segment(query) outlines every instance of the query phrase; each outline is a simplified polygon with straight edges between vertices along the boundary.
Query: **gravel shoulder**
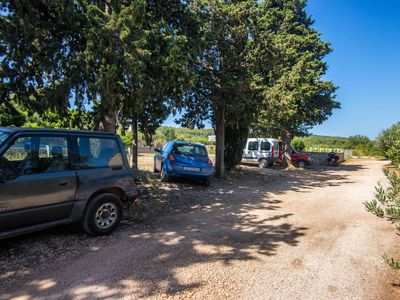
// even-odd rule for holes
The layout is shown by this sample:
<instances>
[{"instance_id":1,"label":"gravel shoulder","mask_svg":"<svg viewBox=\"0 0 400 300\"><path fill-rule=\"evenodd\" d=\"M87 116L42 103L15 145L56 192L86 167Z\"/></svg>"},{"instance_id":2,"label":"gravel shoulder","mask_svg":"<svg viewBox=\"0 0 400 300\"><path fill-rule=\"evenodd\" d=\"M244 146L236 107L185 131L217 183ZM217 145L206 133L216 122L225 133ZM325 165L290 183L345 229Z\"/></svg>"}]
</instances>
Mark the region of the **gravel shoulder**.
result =
<instances>
[{"instance_id":1,"label":"gravel shoulder","mask_svg":"<svg viewBox=\"0 0 400 300\"><path fill-rule=\"evenodd\" d=\"M0 242L0 299L19 297L26 299L150 298L277 299L400 299L399 284L399 273L391 270L380 258L384 252L400 257L398 248L399 238L390 224L367 213L361 203L371 198L377 181L385 182L382 169L387 162L355 160L338 168L318 167L302 170L265 170L244 166L241 171L231 174L226 181L215 181L209 188L183 181L162 184L157 192L169 212L143 223L124 222L112 236L89 238L76 226L61 227Z\"/></svg>"}]
</instances>

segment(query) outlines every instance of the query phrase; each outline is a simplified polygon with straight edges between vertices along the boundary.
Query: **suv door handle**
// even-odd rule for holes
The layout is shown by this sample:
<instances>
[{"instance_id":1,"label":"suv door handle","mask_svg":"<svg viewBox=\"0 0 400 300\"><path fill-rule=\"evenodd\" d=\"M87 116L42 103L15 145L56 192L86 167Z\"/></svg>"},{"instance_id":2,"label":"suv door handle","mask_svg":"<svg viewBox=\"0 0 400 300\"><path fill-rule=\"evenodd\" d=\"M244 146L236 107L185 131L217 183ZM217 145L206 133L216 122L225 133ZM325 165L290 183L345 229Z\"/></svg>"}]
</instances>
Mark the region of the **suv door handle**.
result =
<instances>
[{"instance_id":1,"label":"suv door handle","mask_svg":"<svg viewBox=\"0 0 400 300\"><path fill-rule=\"evenodd\" d=\"M59 185L61 186L65 186L69 183L67 182L60 182Z\"/></svg>"},{"instance_id":2,"label":"suv door handle","mask_svg":"<svg viewBox=\"0 0 400 300\"><path fill-rule=\"evenodd\" d=\"M119 167L112 167L112 171L122 170L124 168L121 166L117 166Z\"/></svg>"}]
</instances>

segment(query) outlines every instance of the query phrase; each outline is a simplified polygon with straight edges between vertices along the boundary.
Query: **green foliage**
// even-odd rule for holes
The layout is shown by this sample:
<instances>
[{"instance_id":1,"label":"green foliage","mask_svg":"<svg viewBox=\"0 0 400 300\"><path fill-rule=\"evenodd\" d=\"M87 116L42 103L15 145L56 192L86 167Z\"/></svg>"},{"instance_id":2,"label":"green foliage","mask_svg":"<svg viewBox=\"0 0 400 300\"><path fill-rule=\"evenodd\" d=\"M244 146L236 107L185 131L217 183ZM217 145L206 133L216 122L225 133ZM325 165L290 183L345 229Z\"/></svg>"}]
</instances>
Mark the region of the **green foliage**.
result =
<instances>
[{"instance_id":1,"label":"green foliage","mask_svg":"<svg viewBox=\"0 0 400 300\"><path fill-rule=\"evenodd\" d=\"M360 135L356 135L354 136L350 136L347 140L345 147L347 149L353 149L353 155L360 156L375 156L380 155L375 142L370 140L368 137Z\"/></svg>"},{"instance_id":2,"label":"green foliage","mask_svg":"<svg viewBox=\"0 0 400 300\"><path fill-rule=\"evenodd\" d=\"M385 190L380 183L376 186L375 191L374 200L364 202L365 207L367 211L381 218L385 218L393 224L394 224L398 232L400 233L400 174L395 172L391 172L385 169L385 174L389 182L389 186ZM400 269L400 263L394 261L394 259L390 258L385 255L384 258L387 263L393 268Z\"/></svg>"},{"instance_id":3,"label":"green foliage","mask_svg":"<svg viewBox=\"0 0 400 300\"><path fill-rule=\"evenodd\" d=\"M347 141L347 138L342 137L328 136L312 135L307 136L299 138L295 138L297 139L301 139L305 144L306 149L309 149L310 147L321 148L344 149L346 148Z\"/></svg>"},{"instance_id":4,"label":"green foliage","mask_svg":"<svg viewBox=\"0 0 400 300\"><path fill-rule=\"evenodd\" d=\"M196 142L204 144L210 144L208 141L208 136L214 134L214 131L211 129L198 129L182 128L163 126L157 130L155 136L154 134L154 139L159 141L163 143L164 142L175 139L176 140L191 142ZM164 134L166 131L170 132L173 138L168 140Z\"/></svg>"},{"instance_id":5,"label":"green foliage","mask_svg":"<svg viewBox=\"0 0 400 300\"><path fill-rule=\"evenodd\" d=\"M199 0L192 2L192 8L201 20L203 32L202 52L197 56L197 63L194 68L195 73L193 86L186 94L181 104L184 109L183 117L179 121L183 126L192 128L197 127L202 128L205 120L211 120L214 128L221 128L222 132L216 131L217 144L222 146L219 151L225 156L226 168L232 168L231 164L237 161L235 152L224 151L223 147L228 144L231 149L241 148L237 142L247 137L248 128L252 121L257 107L257 99L254 95L252 66L254 62L249 59L251 48L254 18L258 17L254 13L257 8L257 1L209 1ZM239 137L231 134L235 128L246 128L239 131L247 136ZM217 174L221 174L220 166L222 165L221 156L217 154Z\"/></svg>"},{"instance_id":6,"label":"green foliage","mask_svg":"<svg viewBox=\"0 0 400 300\"><path fill-rule=\"evenodd\" d=\"M203 127L208 119L216 130L219 153L224 153L227 169L240 162L240 152L251 127L253 133L265 133L278 137L282 129L299 136L306 134L309 128L326 120L339 105L334 99L335 87L332 82L322 80L327 68L324 58L331 50L329 44L321 40L320 34L312 26L313 22L305 10L306 0L183 1L179 0L45 1L12 0L0 2L0 124L22 124L22 117L27 117L25 125L36 126L98 129L115 132L118 123L123 131L131 124L136 124L148 145L154 140L163 141L166 137L157 129L171 112L184 112L180 123L187 128ZM172 129L168 137L174 132L177 139L207 143L207 134L193 132L187 133ZM86 113L84 109L89 103L95 113ZM124 143L132 142L132 137L125 135Z\"/></svg>"},{"instance_id":7,"label":"green foliage","mask_svg":"<svg viewBox=\"0 0 400 300\"><path fill-rule=\"evenodd\" d=\"M6 102L4 103L0 103L0 126L3 127L15 126L18 127L22 126L25 122L26 121L25 116L18 108L18 106L11 102Z\"/></svg>"},{"instance_id":8,"label":"green foliage","mask_svg":"<svg viewBox=\"0 0 400 300\"><path fill-rule=\"evenodd\" d=\"M91 112L80 111L76 109L69 109L62 113L63 114L51 110L45 111L40 114L36 112L31 113L26 111L22 112L25 118L25 122L23 125L24 127L41 128L63 128L85 130L93 130L95 127L94 114Z\"/></svg>"},{"instance_id":9,"label":"green foliage","mask_svg":"<svg viewBox=\"0 0 400 300\"><path fill-rule=\"evenodd\" d=\"M378 138L377 144L379 149L381 150L388 159L392 160L393 163L400 167L400 123L397 123L390 127L390 128L383 131Z\"/></svg>"},{"instance_id":10,"label":"green foliage","mask_svg":"<svg viewBox=\"0 0 400 300\"><path fill-rule=\"evenodd\" d=\"M164 127L160 130L162 134L165 141L172 141L176 139L175 129L168 127Z\"/></svg>"},{"instance_id":11,"label":"green foliage","mask_svg":"<svg viewBox=\"0 0 400 300\"><path fill-rule=\"evenodd\" d=\"M303 140L301 139L295 138L292 142L292 147L297 150L299 151L303 151L305 148L305 144Z\"/></svg>"},{"instance_id":12,"label":"green foliage","mask_svg":"<svg viewBox=\"0 0 400 300\"><path fill-rule=\"evenodd\" d=\"M240 122L237 126L228 125L225 130L226 137L225 160L225 165L228 170L232 169L239 165L242 159L243 150L246 144L249 128L246 126L240 126Z\"/></svg>"},{"instance_id":13,"label":"green foliage","mask_svg":"<svg viewBox=\"0 0 400 300\"><path fill-rule=\"evenodd\" d=\"M307 14L305 9L306 1L298 0L271 0L260 2L260 17L256 19L257 23L257 30L254 35L254 46L255 58L258 62L257 79L254 83L262 99L262 106L259 111L257 119L253 126L254 130L277 137L282 135L284 141L283 132L287 132L292 135L299 136L305 135L312 126L322 123L331 115L334 109L340 108L340 104L334 100L336 88L332 82L323 80L327 67L324 57L331 52L329 43L322 41L320 33L312 27L313 21ZM265 68L267 60L273 69Z\"/></svg>"},{"instance_id":14,"label":"green foliage","mask_svg":"<svg viewBox=\"0 0 400 300\"><path fill-rule=\"evenodd\" d=\"M79 92L79 86L83 79L80 75L80 70L77 53L83 49L84 45L80 31L85 25L85 21L81 12L84 9L77 4L82 2L57 0L53 1L40 0L36 1L22 0L0 1L0 104L6 103L11 101L32 111L40 112L44 110L62 110L69 106L69 100L72 90L77 98L83 101L83 96Z\"/></svg>"}]
</instances>

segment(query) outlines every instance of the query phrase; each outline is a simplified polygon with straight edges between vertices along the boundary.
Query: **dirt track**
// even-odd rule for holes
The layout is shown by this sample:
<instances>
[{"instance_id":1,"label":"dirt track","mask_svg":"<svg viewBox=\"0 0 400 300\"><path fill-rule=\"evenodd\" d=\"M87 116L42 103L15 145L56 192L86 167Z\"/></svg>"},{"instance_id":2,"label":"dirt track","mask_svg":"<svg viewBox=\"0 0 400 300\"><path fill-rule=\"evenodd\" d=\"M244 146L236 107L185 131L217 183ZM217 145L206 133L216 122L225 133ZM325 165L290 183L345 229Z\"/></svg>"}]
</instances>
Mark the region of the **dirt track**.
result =
<instances>
[{"instance_id":1,"label":"dirt track","mask_svg":"<svg viewBox=\"0 0 400 300\"><path fill-rule=\"evenodd\" d=\"M8 259L0 249L0 261L3 267L0 271L0 300L20 295L23 299L98 298L102 299L121 298L131 299L144 297L157 298L172 297L176 298L293 299L400 299L398 273L392 271L383 263L381 256L385 251L398 255L397 245L399 240L390 224L365 212L362 202L371 198L376 181L384 179L381 170L385 163L381 161L356 161L337 169L325 168L300 171L278 171L244 167L242 173L232 175L227 182L215 182L210 188L179 182L163 185L164 197L178 197L188 204L185 209L150 220L148 224L124 225L112 236L90 239L79 233L76 244L66 244L32 268L24 266L19 270L12 270L23 250L29 251L30 243L36 247L41 237L50 243L59 237L54 231L41 233L35 238L22 237L4 242L1 246L17 252Z\"/></svg>"}]
</instances>

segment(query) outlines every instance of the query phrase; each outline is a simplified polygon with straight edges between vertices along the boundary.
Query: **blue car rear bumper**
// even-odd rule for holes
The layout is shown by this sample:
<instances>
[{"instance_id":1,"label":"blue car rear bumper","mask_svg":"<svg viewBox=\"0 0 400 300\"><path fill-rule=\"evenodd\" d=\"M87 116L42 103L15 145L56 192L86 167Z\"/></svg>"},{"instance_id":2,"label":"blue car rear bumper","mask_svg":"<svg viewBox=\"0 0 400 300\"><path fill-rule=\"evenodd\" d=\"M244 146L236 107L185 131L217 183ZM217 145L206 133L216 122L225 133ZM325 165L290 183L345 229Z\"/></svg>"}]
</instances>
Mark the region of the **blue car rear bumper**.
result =
<instances>
[{"instance_id":1,"label":"blue car rear bumper","mask_svg":"<svg viewBox=\"0 0 400 300\"><path fill-rule=\"evenodd\" d=\"M202 167L193 167L199 169L199 171L188 171L183 168L187 167L182 165L176 164L168 163L166 169L168 176L175 177L184 177L202 180L212 177L214 174L214 169L212 166Z\"/></svg>"}]
</instances>

